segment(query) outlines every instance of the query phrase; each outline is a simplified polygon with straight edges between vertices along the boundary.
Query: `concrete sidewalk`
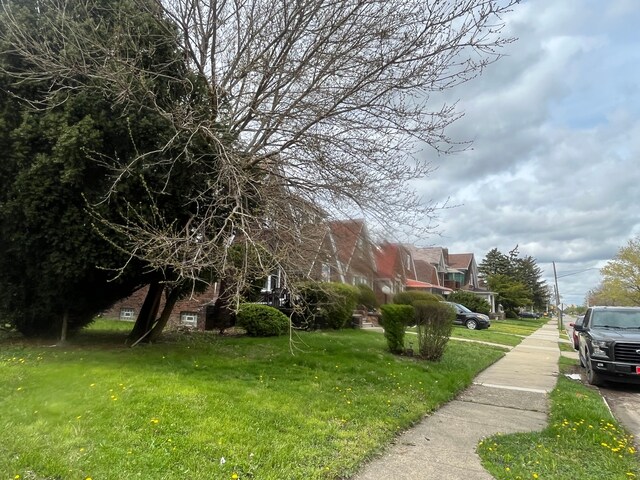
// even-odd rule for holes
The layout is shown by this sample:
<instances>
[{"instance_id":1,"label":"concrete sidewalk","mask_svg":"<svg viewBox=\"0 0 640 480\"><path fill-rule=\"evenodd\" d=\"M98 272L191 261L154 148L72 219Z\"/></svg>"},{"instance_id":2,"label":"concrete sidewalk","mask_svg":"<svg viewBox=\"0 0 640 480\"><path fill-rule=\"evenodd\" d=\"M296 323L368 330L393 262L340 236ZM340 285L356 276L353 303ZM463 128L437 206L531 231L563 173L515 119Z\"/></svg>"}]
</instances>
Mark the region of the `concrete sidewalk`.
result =
<instances>
[{"instance_id":1,"label":"concrete sidewalk","mask_svg":"<svg viewBox=\"0 0 640 480\"><path fill-rule=\"evenodd\" d=\"M478 443L482 438L498 433L509 433L542 430L547 424L548 401L547 394L556 386L559 356L557 320L551 320L511 350L500 360L480 374L471 386L455 399L421 421L418 425L399 436L391 447L379 457L367 464L352 480L413 480L428 479L449 480L457 479L472 480L492 480L492 476L484 470L475 451Z\"/></svg>"}]
</instances>

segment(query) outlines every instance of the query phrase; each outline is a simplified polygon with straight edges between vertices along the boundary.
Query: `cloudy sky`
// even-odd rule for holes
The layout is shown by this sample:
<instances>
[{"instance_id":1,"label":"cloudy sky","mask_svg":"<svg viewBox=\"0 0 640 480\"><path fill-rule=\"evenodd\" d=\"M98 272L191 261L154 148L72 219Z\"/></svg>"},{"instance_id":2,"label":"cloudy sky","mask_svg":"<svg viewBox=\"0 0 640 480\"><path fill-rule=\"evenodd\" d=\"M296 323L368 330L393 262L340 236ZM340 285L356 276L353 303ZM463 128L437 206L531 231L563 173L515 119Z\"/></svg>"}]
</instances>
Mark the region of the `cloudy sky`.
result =
<instances>
[{"instance_id":1,"label":"cloudy sky","mask_svg":"<svg viewBox=\"0 0 640 480\"><path fill-rule=\"evenodd\" d=\"M536 259L548 283L553 284L552 261L556 263L560 294L565 304L583 304L587 291L599 285L599 270L630 239L640 234L640 29L640 0L528 0L517 6L506 19L508 33L519 39L505 49L506 56L488 69L482 77L449 93L458 98L465 116L450 128L449 133L455 140L473 140L472 149L442 158L425 151L437 170L418 184L418 190L426 200L442 201L447 198L458 207L441 211L439 221L440 237L430 238L424 245L444 245L453 253L473 252L479 263L494 246L505 254L517 245L522 256L530 255Z\"/></svg>"}]
</instances>

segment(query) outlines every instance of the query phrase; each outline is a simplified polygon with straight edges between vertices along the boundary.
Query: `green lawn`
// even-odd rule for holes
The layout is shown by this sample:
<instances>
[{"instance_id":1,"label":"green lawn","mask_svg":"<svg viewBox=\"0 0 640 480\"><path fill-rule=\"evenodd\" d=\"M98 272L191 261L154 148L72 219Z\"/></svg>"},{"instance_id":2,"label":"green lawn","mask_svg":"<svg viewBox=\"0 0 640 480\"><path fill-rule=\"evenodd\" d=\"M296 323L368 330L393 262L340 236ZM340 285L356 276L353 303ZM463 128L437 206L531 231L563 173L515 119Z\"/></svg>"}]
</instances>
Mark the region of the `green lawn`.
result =
<instances>
[{"instance_id":1,"label":"green lawn","mask_svg":"<svg viewBox=\"0 0 640 480\"><path fill-rule=\"evenodd\" d=\"M481 330L470 330L463 326L459 325L454 326L451 336L461 338L499 344L507 346L514 346L519 344L524 338L532 333L550 320L548 319L510 319L506 320L492 320L490 328ZM408 330L415 331L415 327Z\"/></svg>"},{"instance_id":2,"label":"green lawn","mask_svg":"<svg viewBox=\"0 0 640 480\"><path fill-rule=\"evenodd\" d=\"M477 373L504 355L500 349L464 342L450 342L442 362L430 363L387 354L383 335L360 331L302 333L294 338L257 339L197 333L168 336L162 343L130 349L122 344L131 325L101 321L63 348L29 343L15 337L0 340L0 478L45 479L109 479L132 478L155 479L333 479L351 476L360 464L388 443L398 431L407 428L466 387Z\"/></svg>"},{"instance_id":3,"label":"green lawn","mask_svg":"<svg viewBox=\"0 0 640 480\"><path fill-rule=\"evenodd\" d=\"M486 439L478 446L478 452L486 469L498 480L515 479L552 479L556 480L595 479L634 479L640 476L638 457L632 438L612 416L597 390L584 386L579 382L560 376L556 387L551 395L551 409L548 427L541 432L525 433L509 435L497 435ZM560 367L564 370L576 366L576 361L562 358Z\"/></svg>"}]
</instances>

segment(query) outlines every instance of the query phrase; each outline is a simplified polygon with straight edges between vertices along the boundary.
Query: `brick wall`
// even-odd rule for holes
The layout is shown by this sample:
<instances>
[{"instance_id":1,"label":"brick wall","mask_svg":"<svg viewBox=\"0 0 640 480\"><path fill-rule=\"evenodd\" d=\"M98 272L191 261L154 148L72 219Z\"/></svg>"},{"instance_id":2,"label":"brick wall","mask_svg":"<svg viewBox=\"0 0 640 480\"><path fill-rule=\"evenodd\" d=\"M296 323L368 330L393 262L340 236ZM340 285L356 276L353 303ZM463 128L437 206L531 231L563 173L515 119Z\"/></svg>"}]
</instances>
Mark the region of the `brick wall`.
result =
<instances>
[{"instance_id":1,"label":"brick wall","mask_svg":"<svg viewBox=\"0 0 640 480\"><path fill-rule=\"evenodd\" d=\"M204 292L178 301L174 307L167 325L170 328L175 328L179 326L190 326L204 331L206 305L213 303L217 296L217 292L216 287L210 287ZM147 293L149 287L143 287L127 298L117 302L109 309L103 312L103 316L107 318L135 321L140 311ZM163 296L159 312L164 306L164 294Z\"/></svg>"}]
</instances>

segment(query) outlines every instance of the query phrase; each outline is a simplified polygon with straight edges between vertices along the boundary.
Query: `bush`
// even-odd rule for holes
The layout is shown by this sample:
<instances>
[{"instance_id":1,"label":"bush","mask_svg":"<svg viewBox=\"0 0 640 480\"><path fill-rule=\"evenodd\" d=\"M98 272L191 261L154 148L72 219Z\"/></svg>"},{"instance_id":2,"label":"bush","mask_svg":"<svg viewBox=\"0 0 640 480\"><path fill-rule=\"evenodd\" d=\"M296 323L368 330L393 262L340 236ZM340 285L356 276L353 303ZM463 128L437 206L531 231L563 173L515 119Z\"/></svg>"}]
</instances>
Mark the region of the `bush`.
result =
<instances>
[{"instance_id":1,"label":"bush","mask_svg":"<svg viewBox=\"0 0 640 480\"><path fill-rule=\"evenodd\" d=\"M289 325L289 319L280 311L270 306L259 304L242 304L237 313L237 325L243 328L247 331L247 335L255 337L279 336L287 332Z\"/></svg>"},{"instance_id":2,"label":"bush","mask_svg":"<svg viewBox=\"0 0 640 480\"><path fill-rule=\"evenodd\" d=\"M294 325L307 329L329 328L340 329L351 325L352 316L357 304L358 294L358 289L352 286L338 283L326 282L307 282L297 286L297 294L296 311L294 315Z\"/></svg>"},{"instance_id":3,"label":"bush","mask_svg":"<svg viewBox=\"0 0 640 480\"><path fill-rule=\"evenodd\" d=\"M378 306L378 302L374 292L368 285L364 284L358 284L356 287L358 290L357 306L363 305L369 311L375 310Z\"/></svg>"},{"instance_id":4,"label":"bush","mask_svg":"<svg viewBox=\"0 0 640 480\"><path fill-rule=\"evenodd\" d=\"M404 350L404 338L406 325L412 321L415 315L414 308L410 305L388 304L381 307L382 315L382 323L384 326L384 333L389 349L393 353L402 353Z\"/></svg>"},{"instance_id":5,"label":"bush","mask_svg":"<svg viewBox=\"0 0 640 480\"><path fill-rule=\"evenodd\" d=\"M441 359L452 331L453 325L456 315L454 310L446 304L433 302L422 302L418 301L414 303L415 315L418 327L418 348L420 357L429 360L437 361Z\"/></svg>"},{"instance_id":6,"label":"bush","mask_svg":"<svg viewBox=\"0 0 640 480\"><path fill-rule=\"evenodd\" d=\"M393 303L398 304L409 305L413 306L415 302L439 302L443 300L441 296L425 292L419 291L406 291L396 294L393 298ZM407 326L414 327L417 323L416 318L412 318L408 320Z\"/></svg>"},{"instance_id":7,"label":"bush","mask_svg":"<svg viewBox=\"0 0 640 480\"><path fill-rule=\"evenodd\" d=\"M397 304L412 305L417 301L436 302L442 301L444 297L430 293L419 291L414 291L411 290L398 293L393 297L393 303Z\"/></svg>"},{"instance_id":8,"label":"bush","mask_svg":"<svg viewBox=\"0 0 640 480\"><path fill-rule=\"evenodd\" d=\"M461 304L474 312L489 315L490 311L490 305L482 298L470 292L464 291L458 291L451 294L447 297L447 301Z\"/></svg>"}]
</instances>

